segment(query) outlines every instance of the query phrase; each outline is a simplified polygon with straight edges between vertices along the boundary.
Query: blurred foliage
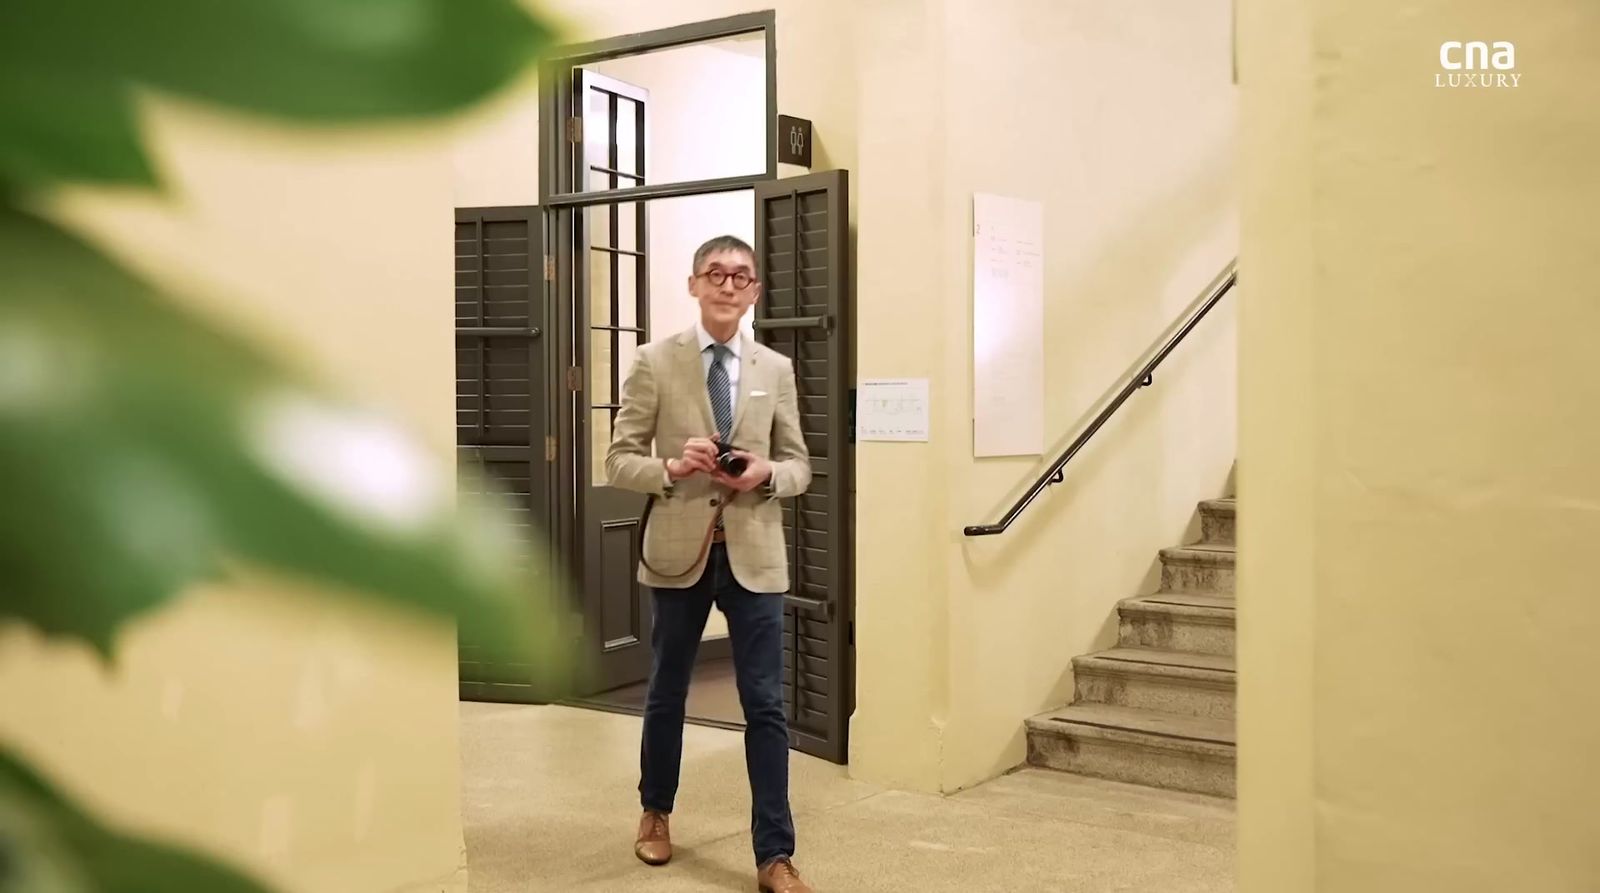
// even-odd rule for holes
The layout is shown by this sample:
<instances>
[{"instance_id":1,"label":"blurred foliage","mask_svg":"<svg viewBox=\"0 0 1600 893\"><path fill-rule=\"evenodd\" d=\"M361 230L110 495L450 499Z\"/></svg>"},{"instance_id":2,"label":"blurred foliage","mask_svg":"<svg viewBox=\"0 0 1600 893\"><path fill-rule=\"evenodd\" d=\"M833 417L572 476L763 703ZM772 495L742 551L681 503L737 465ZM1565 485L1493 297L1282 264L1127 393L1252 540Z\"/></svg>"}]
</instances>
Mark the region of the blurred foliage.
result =
<instances>
[{"instance_id":1,"label":"blurred foliage","mask_svg":"<svg viewBox=\"0 0 1600 893\"><path fill-rule=\"evenodd\" d=\"M148 0L121 3L98 0L4 0L0 10L0 181L25 188L67 180L149 184L156 179L139 134L134 93L147 89L290 119L343 123L417 116L455 110L483 97L523 70L551 40L551 31L512 0Z\"/></svg>"},{"instance_id":2,"label":"blurred foliage","mask_svg":"<svg viewBox=\"0 0 1600 893\"><path fill-rule=\"evenodd\" d=\"M265 888L245 875L197 857L171 845L142 840L110 829L76 806L15 759L0 752L0 837L6 849L0 852L0 891L7 893L97 893L108 890L120 893L165 893L169 891L207 891L211 893L263 893Z\"/></svg>"},{"instance_id":3,"label":"blurred foliage","mask_svg":"<svg viewBox=\"0 0 1600 893\"><path fill-rule=\"evenodd\" d=\"M559 679L570 670L574 640L526 543L515 543L501 517L481 506L455 503L454 474L395 426L331 396L238 336L204 323L86 242L35 212L54 187L74 182L158 188L161 177L144 148L137 102L143 92L163 93L281 119L342 124L421 117L461 110L501 87L535 61L552 39L550 28L514 0L3 0L0 4L0 494L0 621L22 621L50 635L84 640L113 660L118 630L199 582L227 579L232 568L258 568L458 621L462 637L485 648L484 658L527 666L535 679ZM140 842L104 828L0 747L0 893L256 892L257 884L170 846Z\"/></svg>"}]
</instances>

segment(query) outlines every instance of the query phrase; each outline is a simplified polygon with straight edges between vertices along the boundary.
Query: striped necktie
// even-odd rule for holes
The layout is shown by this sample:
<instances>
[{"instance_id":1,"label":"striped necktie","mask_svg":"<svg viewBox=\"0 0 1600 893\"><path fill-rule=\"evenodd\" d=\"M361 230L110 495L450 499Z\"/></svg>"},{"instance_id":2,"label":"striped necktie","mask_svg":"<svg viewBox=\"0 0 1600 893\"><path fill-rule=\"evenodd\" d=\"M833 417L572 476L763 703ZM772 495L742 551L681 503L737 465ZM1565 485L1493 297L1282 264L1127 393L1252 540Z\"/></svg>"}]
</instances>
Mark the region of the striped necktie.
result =
<instances>
[{"instance_id":1,"label":"striped necktie","mask_svg":"<svg viewBox=\"0 0 1600 893\"><path fill-rule=\"evenodd\" d=\"M714 342L710 348L713 352L712 362L707 375L707 385L708 395L722 443L730 443L733 420L733 410L730 392L730 382L725 363L731 352L726 346Z\"/></svg>"}]
</instances>

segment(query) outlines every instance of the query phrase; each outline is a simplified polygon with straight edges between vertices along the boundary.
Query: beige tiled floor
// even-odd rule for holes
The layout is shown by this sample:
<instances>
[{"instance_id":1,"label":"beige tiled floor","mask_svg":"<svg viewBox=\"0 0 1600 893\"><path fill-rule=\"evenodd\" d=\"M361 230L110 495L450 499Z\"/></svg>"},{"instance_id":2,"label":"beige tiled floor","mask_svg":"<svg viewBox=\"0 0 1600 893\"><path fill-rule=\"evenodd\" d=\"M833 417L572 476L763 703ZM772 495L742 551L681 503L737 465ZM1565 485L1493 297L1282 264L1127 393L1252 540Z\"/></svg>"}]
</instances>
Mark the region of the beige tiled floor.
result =
<instances>
[{"instance_id":1,"label":"beige tiled floor","mask_svg":"<svg viewBox=\"0 0 1600 893\"><path fill-rule=\"evenodd\" d=\"M1028 770L950 797L887 791L849 778L845 769L796 754L792 761L791 797L799 836L798 867L824 893L880 891L1084 891L1151 891L1155 893L1223 893L1234 890L1232 803ZM686 730L683 781L673 825L677 856L669 866L652 870L630 854L637 804L638 718L569 708L463 704L464 809L471 893L539 891L750 891L755 889L748 833L749 804L740 734L692 726Z\"/></svg>"}]
</instances>

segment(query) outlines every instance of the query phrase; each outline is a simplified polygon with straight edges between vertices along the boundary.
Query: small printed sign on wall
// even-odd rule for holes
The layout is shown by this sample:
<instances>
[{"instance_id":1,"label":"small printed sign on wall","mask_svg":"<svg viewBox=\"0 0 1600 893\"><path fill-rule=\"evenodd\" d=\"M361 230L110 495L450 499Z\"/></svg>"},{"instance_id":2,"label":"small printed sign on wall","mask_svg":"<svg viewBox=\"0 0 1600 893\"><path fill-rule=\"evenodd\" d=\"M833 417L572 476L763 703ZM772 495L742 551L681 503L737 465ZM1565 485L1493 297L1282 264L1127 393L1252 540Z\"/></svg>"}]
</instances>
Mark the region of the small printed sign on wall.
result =
<instances>
[{"instance_id":1,"label":"small printed sign on wall","mask_svg":"<svg viewBox=\"0 0 1600 893\"><path fill-rule=\"evenodd\" d=\"M784 115L778 115L778 162L792 164L809 169L812 165L812 124L810 120Z\"/></svg>"},{"instance_id":2,"label":"small printed sign on wall","mask_svg":"<svg viewBox=\"0 0 1600 893\"><path fill-rule=\"evenodd\" d=\"M929 441L929 379L866 379L859 382L857 400L857 441L923 442Z\"/></svg>"}]
</instances>

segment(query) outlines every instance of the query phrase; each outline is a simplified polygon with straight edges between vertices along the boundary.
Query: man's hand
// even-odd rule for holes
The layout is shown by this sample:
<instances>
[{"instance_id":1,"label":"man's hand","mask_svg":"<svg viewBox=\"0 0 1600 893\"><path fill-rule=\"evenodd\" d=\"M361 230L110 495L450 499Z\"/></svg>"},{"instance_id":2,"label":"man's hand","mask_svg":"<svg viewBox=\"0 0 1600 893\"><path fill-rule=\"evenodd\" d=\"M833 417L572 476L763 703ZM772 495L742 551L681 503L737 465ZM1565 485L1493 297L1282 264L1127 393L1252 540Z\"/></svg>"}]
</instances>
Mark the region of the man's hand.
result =
<instances>
[{"instance_id":1,"label":"man's hand","mask_svg":"<svg viewBox=\"0 0 1600 893\"><path fill-rule=\"evenodd\" d=\"M669 476L675 481L684 479L698 472L716 473L717 448L712 439L696 437L688 440L685 444L681 458L667 459L666 466Z\"/></svg>"},{"instance_id":2,"label":"man's hand","mask_svg":"<svg viewBox=\"0 0 1600 893\"><path fill-rule=\"evenodd\" d=\"M741 450L733 450L732 455L742 458L748 463L745 472L736 478L718 469L712 470L712 477L716 482L737 492L748 492L760 486L770 478L772 473L772 465L769 460Z\"/></svg>"}]
</instances>

